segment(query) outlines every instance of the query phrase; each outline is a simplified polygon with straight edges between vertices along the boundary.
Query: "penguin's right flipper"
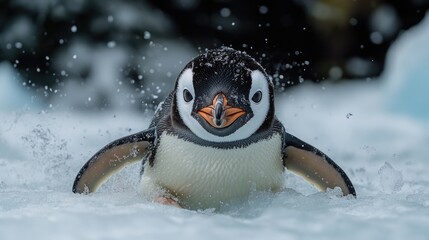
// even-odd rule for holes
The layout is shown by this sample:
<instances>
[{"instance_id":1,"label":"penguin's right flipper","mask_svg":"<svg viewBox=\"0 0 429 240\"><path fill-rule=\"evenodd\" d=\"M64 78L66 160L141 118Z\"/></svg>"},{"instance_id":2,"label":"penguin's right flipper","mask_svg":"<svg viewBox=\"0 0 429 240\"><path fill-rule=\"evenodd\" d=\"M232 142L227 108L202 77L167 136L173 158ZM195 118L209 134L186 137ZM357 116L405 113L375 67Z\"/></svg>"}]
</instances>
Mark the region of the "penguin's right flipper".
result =
<instances>
[{"instance_id":1,"label":"penguin's right flipper","mask_svg":"<svg viewBox=\"0 0 429 240\"><path fill-rule=\"evenodd\" d=\"M344 171L331 159L319 150L292 135L285 132L283 132L284 138L284 151L283 149L284 157L284 164L287 169L300 176L314 185L321 191L326 191L326 189L331 188L340 187L344 196L350 194L356 197L356 193L352 183Z\"/></svg>"},{"instance_id":2,"label":"penguin's right flipper","mask_svg":"<svg viewBox=\"0 0 429 240\"><path fill-rule=\"evenodd\" d=\"M131 163L141 160L150 144L155 141L155 128L150 128L150 129L127 136L114 141L104 147L93 156L89 160L81 169L77 175L73 185L72 191L75 193L86 193L95 192L101 184L107 180L111 176L123 168L130 163Z\"/></svg>"}]
</instances>

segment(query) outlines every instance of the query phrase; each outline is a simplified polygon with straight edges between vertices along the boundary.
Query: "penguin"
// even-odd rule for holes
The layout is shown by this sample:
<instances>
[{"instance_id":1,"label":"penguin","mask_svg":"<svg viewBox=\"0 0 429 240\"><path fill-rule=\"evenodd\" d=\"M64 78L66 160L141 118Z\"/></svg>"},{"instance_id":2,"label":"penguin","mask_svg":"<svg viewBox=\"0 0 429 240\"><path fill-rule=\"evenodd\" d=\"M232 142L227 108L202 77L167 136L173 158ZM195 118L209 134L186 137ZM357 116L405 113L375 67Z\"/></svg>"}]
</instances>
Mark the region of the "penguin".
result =
<instances>
[{"instance_id":1,"label":"penguin","mask_svg":"<svg viewBox=\"0 0 429 240\"><path fill-rule=\"evenodd\" d=\"M190 209L218 209L224 204L240 199L244 199L253 191L279 192L284 189L284 171L290 171L302 177L321 191L339 187L344 195L356 196L354 186L344 171L330 158L318 149L286 132L285 128L275 115L274 94L274 86L263 67L247 53L225 47L209 50L193 59L186 65L177 78L174 89L158 107L148 129L116 140L99 150L79 171L73 185L73 193L94 193L104 181L130 163L141 161L140 188L145 197L159 203Z\"/></svg>"}]
</instances>

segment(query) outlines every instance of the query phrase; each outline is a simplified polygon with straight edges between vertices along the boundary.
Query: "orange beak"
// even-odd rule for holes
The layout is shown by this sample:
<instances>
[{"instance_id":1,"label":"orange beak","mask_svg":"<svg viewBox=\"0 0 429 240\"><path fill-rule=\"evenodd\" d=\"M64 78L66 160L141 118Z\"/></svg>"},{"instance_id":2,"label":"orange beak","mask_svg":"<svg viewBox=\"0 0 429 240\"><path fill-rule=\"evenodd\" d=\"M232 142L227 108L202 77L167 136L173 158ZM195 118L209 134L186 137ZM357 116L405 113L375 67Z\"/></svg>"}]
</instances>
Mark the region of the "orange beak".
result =
<instances>
[{"instance_id":1,"label":"orange beak","mask_svg":"<svg viewBox=\"0 0 429 240\"><path fill-rule=\"evenodd\" d=\"M228 105L227 97L223 93L219 93L213 99L212 104L199 110L198 114L203 118L212 126L216 128L224 128L229 126L233 123L240 117L246 113L243 109L234 107Z\"/></svg>"}]
</instances>

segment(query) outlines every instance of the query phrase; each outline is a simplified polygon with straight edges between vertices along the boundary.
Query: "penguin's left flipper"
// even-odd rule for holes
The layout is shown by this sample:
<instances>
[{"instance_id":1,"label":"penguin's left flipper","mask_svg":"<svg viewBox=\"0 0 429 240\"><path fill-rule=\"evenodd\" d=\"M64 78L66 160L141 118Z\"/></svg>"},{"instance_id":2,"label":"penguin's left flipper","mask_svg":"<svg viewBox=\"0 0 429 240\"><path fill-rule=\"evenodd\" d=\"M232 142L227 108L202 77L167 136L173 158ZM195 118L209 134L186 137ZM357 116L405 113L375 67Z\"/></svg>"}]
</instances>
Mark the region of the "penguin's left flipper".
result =
<instances>
[{"instance_id":1,"label":"penguin's left flipper","mask_svg":"<svg viewBox=\"0 0 429 240\"><path fill-rule=\"evenodd\" d=\"M123 168L127 165L134 162L139 161L142 159L150 143L155 141L155 128L150 128L150 129L127 136L114 141L107 145L99 151L92 157L89 160L80 170L74 182L72 191L75 193L86 193L95 192L102 183L106 181L109 177Z\"/></svg>"},{"instance_id":2,"label":"penguin's left flipper","mask_svg":"<svg viewBox=\"0 0 429 240\"><path fill-rule=\"evenodd\" d=\"M305 179L317 187L321 191L325 191L329 188L332 189L336 187L340 187L344 196L351 194L356 197L356 193L353 185L344 171L332 160L318 149L310 145L290 134L284 132L284 146L283 155L284 153L283 162L285 167L289 170Z\"/></svg>"}]
</instances>

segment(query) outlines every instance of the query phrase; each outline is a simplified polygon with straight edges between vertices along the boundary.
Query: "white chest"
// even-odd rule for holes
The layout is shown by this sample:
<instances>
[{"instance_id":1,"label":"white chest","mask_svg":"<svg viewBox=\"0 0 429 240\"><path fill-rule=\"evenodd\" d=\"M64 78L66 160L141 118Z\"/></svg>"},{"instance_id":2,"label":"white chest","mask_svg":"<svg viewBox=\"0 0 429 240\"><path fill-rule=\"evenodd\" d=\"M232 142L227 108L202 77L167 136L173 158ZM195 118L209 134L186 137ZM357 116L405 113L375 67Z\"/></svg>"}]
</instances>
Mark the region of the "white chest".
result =
<instances>
[{"instance_id":1,"label":"white chest","mask_svg":"<svg viewBox=\"0 0 429 240\"><path fill-rule=\"evenodd\" d=\"M149 191L151 186L157 186L176 196L183 205L189 208L218 208L221 203L248 196L251 190L272 191L277 191L282 188L284 168L282 164L281 143L281 136L277 134L268 139L250 145L244 148L221 149L202 146L180 139L173 135L163 134L160 138L160 142L156 154L155 162L153 167L146 165L142 179L143 192Z\"/></svg>"}]
</instances>

